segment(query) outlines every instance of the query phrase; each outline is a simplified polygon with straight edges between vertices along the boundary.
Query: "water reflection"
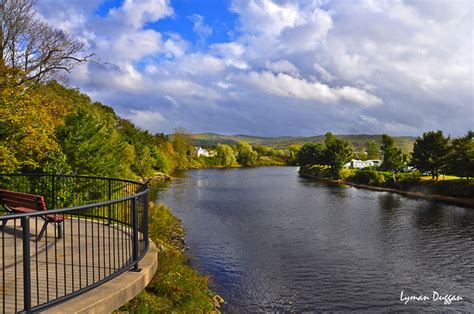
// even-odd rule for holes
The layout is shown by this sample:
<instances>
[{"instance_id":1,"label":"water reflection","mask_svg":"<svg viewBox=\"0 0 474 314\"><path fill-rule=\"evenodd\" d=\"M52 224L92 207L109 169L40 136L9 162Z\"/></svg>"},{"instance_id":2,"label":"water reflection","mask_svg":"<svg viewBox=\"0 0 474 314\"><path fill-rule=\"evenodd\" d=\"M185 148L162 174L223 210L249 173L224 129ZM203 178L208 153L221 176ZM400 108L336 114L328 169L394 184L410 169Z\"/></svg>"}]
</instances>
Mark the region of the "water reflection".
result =
<instances>
[{"instance_id":1,"label":"water reflection","mask_svg":"<svg viewBox=\"0 0 474 314\"><path fill-rule=\"evenodd\" d=\"M223 311L248 312L358 311L363 312L404 311L473 311L474 273L473 261L474 243L474 210L406 198L402 196L310 181L297 176L297 168L271 168L189 171L187 178L173 181L168 188L159 191L159 200L167 203L182 220L187 232L186 240L189 247L193 265L211 277L212 288L221 294L228 302ZM454 303L447 307L439 303L403 304L399 301L400 290L404 289L420 293L429 292L435 288L467 297L466 301Z\"/></svg>"},{"instance_id":2,"label":"water reflection","mask_svg":"<svg viewBox=\"0 0 474 314\"><path fill-rule=\"evenodd\" d=\"M401 196L394 193L383 192L379 194L379 201L380 207L384 209L388 212L395 212L395 209L401 207Z\"/></svg>"},{"instance_id":3,"label":"water reflection","mask_svg":"<svg viewBox=\"0 0 474 314\"><path fill-rule=\"evenodd\" d=\"M444 217L445 215L444 206L438 203L429 201L425 201L419 203L415 212L415 221L418 226L422 228L431 227L439 227L448 221Z\"/></svg>"}]
</instances>

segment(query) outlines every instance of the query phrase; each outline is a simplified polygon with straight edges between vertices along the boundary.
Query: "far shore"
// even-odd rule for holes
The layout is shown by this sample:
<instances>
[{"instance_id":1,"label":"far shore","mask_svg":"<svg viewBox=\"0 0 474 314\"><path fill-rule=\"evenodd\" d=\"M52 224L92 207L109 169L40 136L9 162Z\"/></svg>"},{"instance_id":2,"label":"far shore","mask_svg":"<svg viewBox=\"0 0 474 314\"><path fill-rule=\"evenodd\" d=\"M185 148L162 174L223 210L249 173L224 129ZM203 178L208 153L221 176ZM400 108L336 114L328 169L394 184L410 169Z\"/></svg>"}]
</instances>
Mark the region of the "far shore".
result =
<instances>
[{"instance_id":1,"label":"far shore","mask_svg":"<svg viewBox=\"0 0 474 314\"><path fill-rule=\"evenodd\" d=\"M342 184L353 186L353 187L367 189L375 191L388 192L400 194L408 197L417 198L435 201L470 208L474 208L474 198L462 197L458 197L442 195L408 191L392 188L367 185L353 183L342 180L337 180L322 178L315 176L307 174L302 174L298 174L302 177L315 180L322 182Z\"/></svg>"}]
</instances>

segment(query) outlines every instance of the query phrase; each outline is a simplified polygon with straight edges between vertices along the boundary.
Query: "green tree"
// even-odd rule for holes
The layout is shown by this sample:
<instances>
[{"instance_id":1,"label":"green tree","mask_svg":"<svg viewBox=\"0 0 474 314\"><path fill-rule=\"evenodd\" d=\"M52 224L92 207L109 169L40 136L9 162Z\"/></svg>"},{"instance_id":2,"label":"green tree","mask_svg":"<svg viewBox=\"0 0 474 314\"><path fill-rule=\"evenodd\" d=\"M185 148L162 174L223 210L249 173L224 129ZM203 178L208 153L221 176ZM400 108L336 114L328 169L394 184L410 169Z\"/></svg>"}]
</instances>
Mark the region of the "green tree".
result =
<instances>
[{"instance_id":1,"label":"green tree","mask_svg":"<svg viewBox=\"0 0 474 314\"><path fill-rule=\"evenodd\" d=\"M216 156L219 161L220 165L225 167L229 167L237 165L236 157L235 157L233 149L228 145L224 144L218 144L216 147Z\"/></svg>"},{"instance_id":2,"label":"green tree","mask_svg":"<svg viewBox=\"0 0 474 314\"><path fill-rule=\"evenodd\" d=\"M65 124L57 129L57 137L64 153L67 157L67 161L73 170L82 174L99 175L119 177L132 175L130 168L134 155L132 147L124 141L121 135L110 122L104 121L105 117L98 116L80 109L77 113L72 113L66 117Z\"/></svg>"},{"instance_id":3,"label":"green tree","mask_svg":"<svg viewBox=\"0 0 474 314\"><path fill-rule=\"evenodd\" d=\"M289 155L287 160L287 164L290 165L294 166L298 164L298 154L302 146L294 144L288 147L288 153Z\"/></svg>"},{"instance_id":4,"label":"green tree","mask_svg":"<svg viewBox=\"0 0 474 314\"><path fill-rule=\"evenodd\" d=\"M430 131L424 133L422 137L418 137L415 141L412 156L412 165L421 171L429 171L433 179L438 179L440 170L446 165L446 157L449 151L449 145L448 147L449 138L445 138L442 131Z\"/></svg>"},{"instance_id":5,"label":"green tree","mask_svg":"<svg viewBox=\"0 0 474 314\"><path fill-rule=\"evenodd\" d=\"M189 161L188 157L191 157L194 148L191 144L191 139L188 131L178 127L173 135L173 139L172 142L173 146L174 154L173 158L175 159L176 163L179 168L184 168L188 166Z\"/></svg>"},{"instance_id":6,"label":"green tree","mask_svg":"<svg viewBox=\"0 0 474 314\"><path fill-rule=\"evenodd\" d=\"M253 151L252 147L249 143L245 141L241 141L238 145L237 150L238 150L238 154L237 161L243 166L254 166L256 163L258 156L257 152Z\"/></svg>"},{"instance_id":7,"label":"green tree","mask_svg":"<svg viewBox=\"0 0 474 314\"><path fill-rule=\"evenodd\" d=\"M469 181L474 172L474 131L469 131L465 136L453 139L451 146L451 150L447 158L447 167L449 172L455 175L465 177Z\"/></svg>"},{"instance_id":8,"label":"green tree","mask_svg":"<svg viewBox=\"0 0 474 314\"><path fill-rule=\"evenodd\" d=\"M403 168L404 164L404 159L402 151L395 144L393 138L383 133L382 138L382 143L381 148L383 159L381 166L381 170L393 172L392 173L395 181L395 172L399 171Z\"/></svg>"},{"instance_id":9,"label":"green tree","mask_svg":"<svg viewBox=\"0 0 474 314\"><path fill-rule=\"evenodd\" d=\"M345 164L351 160L353 156L353 151L348 142L336 138L330 131L325 134L325 163L331 167L333 175L337 177L339 175L339 171L343 168Z\"/></svg>"},{"instance_id":10,"label":"green tree","mask_svg":"<svg viewBox=\"0 0 474 314\"><path fill-rule=\"evenodd\" d=\"M376 142L373 140L369 140L367 143L366 147L367 155L367 159L380 159L380 145Z\"/></svg>"},{"instance_id":11,"label":"green tree","mask_svg":"<svg viewBox=\"0 0 474 314\"><path fill-rule=\"evenodd\" d=\"M298 165L302 166L313 165L321 165L325 163L325 150L322 144L305 143L298 151L297 156L297 161Z\"/></svg>"}]
</instances>

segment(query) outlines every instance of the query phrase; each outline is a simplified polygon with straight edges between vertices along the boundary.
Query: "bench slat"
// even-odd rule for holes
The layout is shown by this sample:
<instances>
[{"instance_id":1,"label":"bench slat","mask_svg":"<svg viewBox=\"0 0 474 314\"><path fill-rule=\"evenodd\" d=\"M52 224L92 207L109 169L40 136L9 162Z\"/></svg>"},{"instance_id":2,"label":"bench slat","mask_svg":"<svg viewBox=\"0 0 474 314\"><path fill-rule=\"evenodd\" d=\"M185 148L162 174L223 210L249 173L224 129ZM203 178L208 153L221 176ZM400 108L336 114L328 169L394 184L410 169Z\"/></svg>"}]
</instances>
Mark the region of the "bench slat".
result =
<instances>
[{"instance_id":1,"label":"bench slat","mask_svg":"<svg viewBox=\"0 0 474 314\"><path fill-rule=\"evenodd\" d=\"M23 207L30 208L36 210L48 210L45 202L43 196L24 193L20 192L16 192L5 190L0 189L0 202L10 207Z\"/></svg>"}]
</instances>

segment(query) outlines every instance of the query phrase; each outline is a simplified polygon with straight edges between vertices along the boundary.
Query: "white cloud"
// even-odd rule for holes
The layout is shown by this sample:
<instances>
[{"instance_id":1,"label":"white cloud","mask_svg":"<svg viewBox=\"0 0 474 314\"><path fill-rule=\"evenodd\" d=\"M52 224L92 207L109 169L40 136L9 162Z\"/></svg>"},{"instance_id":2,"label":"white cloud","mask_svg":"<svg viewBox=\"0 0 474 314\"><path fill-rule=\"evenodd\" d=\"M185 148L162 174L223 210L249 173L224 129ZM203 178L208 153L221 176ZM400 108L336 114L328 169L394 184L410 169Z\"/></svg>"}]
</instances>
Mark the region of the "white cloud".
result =
<instances>
[{"instance_id":1,"label":"white cloud","mask_svg":"<svg viewBox=\"0 0 474 314\"><path fill-rule=\"evenodd\" d=\"M278 60L280 61L272 62L266 62L266 66L267 68L275 73L283 73L290 74L290 75L298 77L299 75L299 69L294 65L290 62L286 60Z\"/></svg>"},{"instance_id":2,"label":"white cloud","mask_svg":"<svg viewBox=\"0 0 474 314\"><path fill-rule=\"evenodd\" d=\"M357 88L346 86L339 88L333 88L319 82L310 82L304 79L299 79L283 73L275 75L270 72L262 72L260 73L252 71L245 75L241 75L236 78L250 87L254 86L267 93L279 96L319 101L325 103L335 103L341 99L350 102L367 107L381 104L382 102L379 98L363 90Z\"/></svg>"},{"instance_id":3,"label":"white cloud","mask_svg":"<svg viewBox=\"0 0 474 314\"><path fill-rule=\"evenodd\" d=\"M323 133L327 130L338 132L390 133L415 135L430 128L445 128L446 133L459 134L472 127L474 112L473 89L473 6L467 1L362 0L357 2L314 0L231 0L230 10L238 16L232 38L227 41L206 45L206 39L217 30L207 25L205 15L191 14L194 31L200 39L195 43L186 41L184 34L164 33L148 24L164 18L177 18L169 0L129 0L101 17L93 15L100 0L83 1L45 0L39 3L39 10L43 18L83 39L97 56L110 64L81 66L73 71L72 82L101 100L128 114L130 106L136 111L130 117L145 126L142 112L157 112L168 119L160 124L169 131L178 126L205 131L212 126L212 131L265 134L270 135Z\"/></svg>"},{"instance_id":4,"label":"white cloud","mask_svg":"<svg viewBox=\"0 0 474 314\"><path fill-rule=\"evenodd\" d=\"M318 63L314 63L313 66L314 69L318 72L321 77L322 80L330 82L331 81L335 79L326 69L319 64Z\"/></svg>"},{"instance_id":5,"label":"white cloud","mask_svg":"<svg viewBox=\"0 0 474 314\"><path fill-rule=\"evenodd\" d=\"M115 22L129 25L137 29L142 27L145 23L157 21L159 19L174 14L169 0L126 0L119 8L114 8L109 11L108 17Z\"/></svg>"},{"instance_id":6,"label":"white cloud","mask_svg":"<svg viewBox=\"0 0 474 314\"><path fill-rule=\"evenodd\" d=\"M128 119L132 121L139 127L143 129L154 130L162 123L166 122L165 117L159 112L155 110L135 110L131 109L128 113L123 114L124 118Z\"/></svg>"},{"instance_id":7,"label":"white cloud","mask_svg":"<svg viewBox=\"0 0 474 314\"><path fill-rule=\"evenodd\" d=\"M202 45L205 41L209 36L211 36L213 32L213 28L205 24L203 16L198 14L193 14L193 15L189 17L193 22L193 30L199 37Z\"/></svg>"},{"instance_id":8,"label":"white cloud","mask_svg":"<svg viewBox=\"0 0 474 314\"><path fill-rule=\"evenodd\" d=\"M282 49L286 49L288 51L301 51L315 49L319 43L325 39L329 31L333 25L332 19L328 13L322 10L317 9L307 16L303 16L301 20L297 25L285 27L281 33L280 40Z\"/></svg>"},{"instance_id":9,"label":"white cloud","mask_svg":"<svg viewBox=\"0 0 474 314\"><path fill-rule=\"evenodd\" d=\"M366 91L356 88L348 86L345 86L337 90L337 93L344 99L350 102L353 102L363 106L369 107L378 105L382 104L382 100Z\"/></svg>"},{"instance_id":10,"label":"white cloud","mask_svg":"<svg viewBox=\"0 0 474 314\"><path fill-rule=\"evenodd\" d=\"M123 59L131 61L136 61L148 56L156 54L163 50L163 46L161 40L162 39L161 34L153 30L142 30L142 31L131 33L125 33L121 35L112 42L111 41L112 47L110 47L115 55L114 59Z\"/></svg>"}]
</instances>

